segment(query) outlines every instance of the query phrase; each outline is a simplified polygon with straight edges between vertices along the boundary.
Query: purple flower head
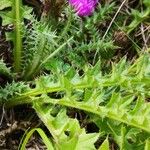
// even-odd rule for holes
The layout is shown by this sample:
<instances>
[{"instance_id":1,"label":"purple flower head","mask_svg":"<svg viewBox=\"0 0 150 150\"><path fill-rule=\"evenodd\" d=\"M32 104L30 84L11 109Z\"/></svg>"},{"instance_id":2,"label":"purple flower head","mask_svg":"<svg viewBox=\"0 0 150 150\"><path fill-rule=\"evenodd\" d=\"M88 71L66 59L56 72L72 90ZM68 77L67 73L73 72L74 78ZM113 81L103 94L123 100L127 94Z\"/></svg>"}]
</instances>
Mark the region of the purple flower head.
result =
<instances>
[{"instance_id":1,"label":"purple flower head","mask_svg":"<svg viewBox=\"0 0 150 150\"><path fill-rule=\"evenodd\" d=\"M92 14L95 8L97 3L98 3L98 0L69 0L69 2L74 8L79 16L88 16Z\"/></svg>"}]
</instances>

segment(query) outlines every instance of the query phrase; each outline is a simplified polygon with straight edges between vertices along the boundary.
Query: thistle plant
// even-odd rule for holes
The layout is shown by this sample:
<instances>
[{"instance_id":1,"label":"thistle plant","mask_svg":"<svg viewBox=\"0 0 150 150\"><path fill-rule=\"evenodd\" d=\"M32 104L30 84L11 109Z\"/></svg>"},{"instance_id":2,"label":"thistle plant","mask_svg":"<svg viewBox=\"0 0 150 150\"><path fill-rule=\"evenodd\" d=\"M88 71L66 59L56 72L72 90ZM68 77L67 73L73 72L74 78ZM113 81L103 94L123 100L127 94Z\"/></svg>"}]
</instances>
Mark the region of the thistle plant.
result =
<instances>
[{"instance_id":1,"label":"thistle plant","mask_svg":"<svg viewBox=\"0 0 150 150\"><path fill-rule=\"evenodd\" d=\"M108 34L103 38L107 30L107 25L111 20L116 10L117 4L113 3L99 4L97 0L87 0L83 1L73 0L69 0L66 5L57 16L51 13L56 11L58 1L54 1L50 6L55 7L55 11L47 9L47 14L44 14L46 6L44 4L44 11L41 15L41 18L36 17L31 8L23 4L22 1L14 0L3 0L4 3L0 2L0 13L3 25L13 24L14 30L6 33L6 40L12 41L14 64L6 64L3 59L0 59L0 80L3 76L10 79L9 81L0 86L0 105L8 109L16 106L25 105L32 108L42 123L35 126L30 130L27 131L20 142L19 149L24 150L33 133L36 132L40 135L45 145L44 149L53 150L97 150L109 150L110 148L124 150L148 150L150 146L149 135L150 137L150 107L149 103L150 95L150 56L148 47L145 51L141 51L132 58L128 59L127 55L121 58L118 50L120 47L114 44L113 35L114 26L110 29ZM136 28L143 18L134 27L132 21L129 26L130 31ZM143 4L149 4L147 0ZM8 8L12 7L11 12ZM51 1L45 1L46 4ZM53 20L49 21L50 17Z\"/></svg>"}]
</instances>

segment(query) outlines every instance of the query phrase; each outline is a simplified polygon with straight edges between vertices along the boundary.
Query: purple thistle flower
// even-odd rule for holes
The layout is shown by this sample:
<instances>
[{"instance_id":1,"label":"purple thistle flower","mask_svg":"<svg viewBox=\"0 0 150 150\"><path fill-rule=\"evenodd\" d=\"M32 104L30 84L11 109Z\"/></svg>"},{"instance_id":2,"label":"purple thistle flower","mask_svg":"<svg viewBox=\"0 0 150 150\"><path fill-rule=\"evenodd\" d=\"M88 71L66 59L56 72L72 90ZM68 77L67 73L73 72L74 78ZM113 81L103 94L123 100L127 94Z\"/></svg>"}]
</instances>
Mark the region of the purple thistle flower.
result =
<instances>
[{"instance_id":1,"label":"purple thistle flower","mask_svg":"<svg viewBox=\"0 0 150 150\"><path fill-rule=\"evenodd\" d=\"M69 0L69 2L74 8L79 16L88 16L92 14L95 8L97 3L98 3L98 0Z\"/></svg>"}]
</instances>

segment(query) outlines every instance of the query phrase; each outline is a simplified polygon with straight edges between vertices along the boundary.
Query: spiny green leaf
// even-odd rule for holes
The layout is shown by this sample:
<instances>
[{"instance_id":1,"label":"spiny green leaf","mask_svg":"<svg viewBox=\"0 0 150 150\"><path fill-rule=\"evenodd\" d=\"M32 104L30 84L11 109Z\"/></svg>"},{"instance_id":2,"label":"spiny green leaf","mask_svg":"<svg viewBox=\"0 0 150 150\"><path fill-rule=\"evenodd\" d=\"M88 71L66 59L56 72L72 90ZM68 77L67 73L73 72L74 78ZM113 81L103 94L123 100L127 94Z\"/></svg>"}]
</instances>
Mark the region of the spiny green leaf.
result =
<instances>
[{"instance_id":1,"label":"spiny green leaf","mask_svg":"<svg viewBox=\"0 0 150 150\"><path fill-rule=\"evenodd\" d=\"M109 143L108 138L106 138L99 148L98 150L109 150Z\"/></svg>"},{"instance_id":2,"label":"spiny green leaf","mask_svg":"<svg viewBox=\"0 0 150 150\"><path fill-rule=\"evenodd\" d=\"M11 40L13 42L14 50L13 52L14 56L14 67L16 72L19 72L21 69L22 50L22 43L24 24L24 18L30 19L30 14L32 10L28 7L24 7L23 3L22 5L22 0L12 0L10 1L6 0L1 1L3 2L2 7L5 8L7 3L7 7L11 7L11 9L5 11L0 9L0 15L2 18L2 25L7 25L12 24L14 26L14 30L13 31L6 34L6 38L7 40Z\"/></svg>"},{"instance_id":3,"label":"spiny green leaf","mask_svg":"<svg viewBox=\"0 0 150 150\"><path fill-rule=\"evenodd\" d=\"M6 8L11 7L12 2L9 0L1 0L0 3L0 10L2 10Z\"/></svg>"},{"instance_id":4,"label":"spiny green leaf","mask_svg":"<svg viewBox=\"0 0 150 150\"><path fill-rule=\"evenodd\" d=\"M149 150L150 148L150 142L148 138L146 141L146 142L144 150Z\"/></svg>"},{"instance_id":5,"label":"spiny green leaf","mask_svg":"<svg viewBox=\"0 0 150 150\"><path fill-rule=\"evenodd\" d=\"M85 150L95 149L94 143L95 143L99 136L99 134L97 133L86 134L85 129L81 129L79 124L77 120L69 118L66 114L66 110L65 109L61 109L58 113L56 117L52 117L50 113L45 113L43 110L43 106L42 108L40 104L35 103L34 108L40 118L44 123L49 130L53 137L56 143L53 144L60 150L67 150L71 149L74 150L78 150L87 149Z\"/></svg>"},{"instance_id":6,"label":"spiny green leaf","mask_svg":"<svg viewBox=\"0 0 150 150\"><path fill-rule=\"evenodd\" d=\"M8 77L12 77L12 75L10 69L10 67L9 69L1 58L0 60L0 75L4 75Z\"/></svg>"}]
</instances>

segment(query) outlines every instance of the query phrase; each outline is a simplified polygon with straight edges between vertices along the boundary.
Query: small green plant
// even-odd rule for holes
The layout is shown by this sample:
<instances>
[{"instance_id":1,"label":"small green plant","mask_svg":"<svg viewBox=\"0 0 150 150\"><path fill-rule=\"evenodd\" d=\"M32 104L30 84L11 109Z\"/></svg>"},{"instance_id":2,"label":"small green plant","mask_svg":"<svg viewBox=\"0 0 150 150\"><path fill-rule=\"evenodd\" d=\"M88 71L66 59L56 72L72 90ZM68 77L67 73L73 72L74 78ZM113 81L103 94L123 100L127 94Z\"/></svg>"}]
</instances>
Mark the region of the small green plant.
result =
<instances>
[{"instance_id":1,"label":"small green plant","mask_svg":"<svg viewBox=\"0 0 150 150\"><path fill-rule=\"evenodd\" d=\"M135 9L132 10L131 15L133 16L133 20L129 25L128 27L127 25L127 29L126 29L128 34L135 29L138 25L144 21L148 20L150 15L150 1L148 0L143 0L143 4L144 4L146 8L142 11L141 12Z\"/></svg>"},{"instance_id":2,"label":"small green plant","mask_svg":"<svg viewBox=\"0 0 150 150\"><path fill-rule=\"evenodd\" d=\"M54 150L54 149L51 142L50 141L42 129L38 128L35 128L31 130L26 134L25 140L24 138L23 141L21 144L19 148L20 150L24 150L26 147L26 145L28 141L34 132L37 131L42 138L44 143L45 143L46 146L48 150Z\"/></svg>"}]
</instances>

